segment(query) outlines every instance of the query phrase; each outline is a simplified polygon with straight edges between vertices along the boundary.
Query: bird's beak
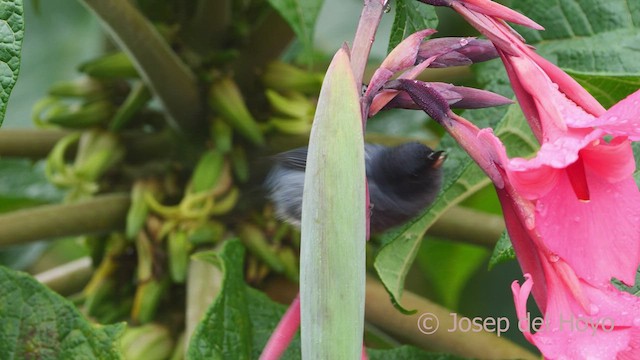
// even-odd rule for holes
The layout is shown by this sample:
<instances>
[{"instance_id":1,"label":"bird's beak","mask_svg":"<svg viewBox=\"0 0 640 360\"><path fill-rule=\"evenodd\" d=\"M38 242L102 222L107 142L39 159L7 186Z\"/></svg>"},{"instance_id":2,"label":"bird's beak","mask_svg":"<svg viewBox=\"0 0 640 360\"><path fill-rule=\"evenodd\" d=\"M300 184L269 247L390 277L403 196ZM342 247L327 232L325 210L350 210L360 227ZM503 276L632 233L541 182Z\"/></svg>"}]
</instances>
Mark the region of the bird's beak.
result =
<instances>
[{"instance_id":1,"label":"bird's beak","mask_svg":"<svg viewBox=\"0 0 640 360\"><path fill-rule=\"evenodd\" d=\"M435 159L434 164L433 162L432 168L437 169L439 169L442 165L446 159L447 155L444 151L438 151L431 154L430 158Z\"/></svg>"}]
</instances>

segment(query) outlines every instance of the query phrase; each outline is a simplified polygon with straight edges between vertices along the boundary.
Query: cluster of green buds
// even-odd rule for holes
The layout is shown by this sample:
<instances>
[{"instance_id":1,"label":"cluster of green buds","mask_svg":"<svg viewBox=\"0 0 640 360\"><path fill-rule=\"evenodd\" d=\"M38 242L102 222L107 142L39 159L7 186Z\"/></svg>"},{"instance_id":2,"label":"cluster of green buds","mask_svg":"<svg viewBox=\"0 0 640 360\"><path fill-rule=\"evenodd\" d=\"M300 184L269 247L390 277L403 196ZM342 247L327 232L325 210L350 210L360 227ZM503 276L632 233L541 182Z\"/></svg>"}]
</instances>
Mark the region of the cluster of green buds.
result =
<instances>
[{"instance_id":1,"label":"cluster of green buds","mask_svg":"<svg viewBox=\"0 0 640 360\"><path fill-rule=\"evenodd\" d=\"M246 260L246 280L250 283L257 284L272 272L278 273L283 275L293 282L298 282L299 276L298 255L300 244L300 234L298 229L276 219L272 205L266 205L261 212L255 214L250 218L251 222L241 222L237 228L238 237L247 249L249 255Z\"/></svg>"},{"instance_id":2,"label":"cluster of green buds","mask_svg":"<svg viewBox=\"0 0 640 360\"><path fill-rule=\"evenodd\" d=\"M72 131L57 143L47 159L47 174L50 181L54 184L69 191L66 201L73 201L92 196L100 191L99 180L109 169L123 160L126 151L117 132L128 125L147 105L151 98L150 92L140 79L132 63L124 53L118 52L104 56L81 65L78 69L85 75L77 80L62 82L53 85L46 96L34 106L33 121L38 127L63 129ZM70 162L73 152L77 147L75 158Z\"/></svg>"},{"instance_id":3,"label":"cluster of green buds","mask_svg":"<svg viewBox=\"0 0 640 360\"><path fill-rule=\"evenodd\" d=\"M263 78L263 82L266 88L265 94L271 107L272 112L266 124L267 130L274 130L281 133L295 135L306 135L310 133L316 106L315 101L311 96L317 96L323 78L322 74L307 72L282 62L274 62L267 67Z\"/></svg>"},{"instance_id":4,"label":"cluster of green buds","mask_svg":"<svg viewBox=\"0 0 640 360\"><path fill-rule=\"evenodd\" d=\"M112 53L83 64L78 69L85 75L77 80L61 82L53 85L50 89L47 96L39 101L34 107L33 114L33 122L40 127L60 127L68 129L84 129L97 126L114 130L119 130L127 124L139 110L145 107L151 98L151 94L139 78L138 74L128 57L122 52Z\"/></svg>"},{"instance_id":5,"label":"cluster of green buds","mask_svg":"<svg viewBox=\"0 0 640 360\"><path fill-rule=\"evenodd\" d=\"M58 187L70 190L66 196L67 201L73 201L92 196L100 190L98 182L101 176L116 164L120 162L124 156L125 152L124 148L117 137L112 133L101 130L95 129L82 132L74 132L61 139L54 147L47 159L45 171L49 180ZM70 148L77 146L76 156L72 163L67 162L66 158Z\"/></svg>"},{"instance_id":6,"label":"cluster of green buds","mask_svg":"<svg viewBox=\"0 0 640 360\"><path fill-rule=\"evenodd\" d=\"M81 299L85 313L103 323L129 319L136 327L127 332L123 341L124 352L137 351L130 344L139 341L150 346L167 335L157 315L167 293L191 281L194 253L216 247L227 238L238 237L247 247L246 276L249 283L257 283L273 272L298 282L299 230L277 220L270 204L250 213L232 214L250 177L247 152L266 145L265 134L271 132L302 136L310 131L317 96L323 75L301 70L278 61L267 67L263 77L265 96L271 110L268 116L258 119L252 114L239 86L232 77L215 74L211 78L208 94L210 138L199 157L183 156L176 167L176 158L167 159L149 173L127 172L127 166L120 166L117 188L130 188L131 202L123 232L84 237L97 268L82 294ZM117 165L129 164L127 134L144 129L159 130L149 119L151 94L138 75L132 63L124 53L114 53L83 64L79 69L85 76L76 81L56 84L34 110L34 121L39 127L58 128L69 131L56 145L48 157L46 171L52 183L69 190L68 202L83 199L111 189L103 188L101 180ZM168 349L154 349L166 356ZM155 334L140 340L147 332ZM202 145L194 144L194 149L203 149Z\"/></svg>"}]
</instances>

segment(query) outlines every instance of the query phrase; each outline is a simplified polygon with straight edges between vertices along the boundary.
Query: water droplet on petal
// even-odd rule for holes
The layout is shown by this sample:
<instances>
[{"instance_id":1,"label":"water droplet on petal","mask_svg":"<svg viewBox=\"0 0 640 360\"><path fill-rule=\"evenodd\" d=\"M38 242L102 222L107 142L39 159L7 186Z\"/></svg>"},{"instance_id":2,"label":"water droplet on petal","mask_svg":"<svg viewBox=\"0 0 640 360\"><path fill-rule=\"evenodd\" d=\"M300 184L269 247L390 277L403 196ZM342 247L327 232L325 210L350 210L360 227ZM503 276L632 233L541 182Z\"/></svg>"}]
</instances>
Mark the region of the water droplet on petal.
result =
<instances>
[{"instance_id":1,"label":"water droplet on petal","mask_svg":"<svg viewBox=\"0 0 640 360\"><path fill-rule=\"evenodd\" d=\"M546 216L547 212L547 208L545 204L543 203L539 203L536 210L540 216Z\"/></svg>"},{"instance_id":2,"label":"water droplet on petal","mask_svg":"<svg viewBox=\"0 0 640 360\"><path fill-rule=\"evenodd\" d=\"M469 41L465 38L462 39L461 38L459 42L460 46L464 46L468 45Z\"/></svg>"},{"instance_id":3,"label":"water droplet on petal","mask_svg":"<svg viewBox=\"0 0 640 360\"><path fill-rule=\"evenodd\" d=\"M557 254L553 254L549 256L549 260L551 263L555 263L559 261L560 258L559 257Z\"/></svg>"},{"instance_id":4,"label":"water droplet on petal","mask_svg":"<svg viewBox=\"0 0 640 360\"><path fill-rule=\"evenodd\" d=\"M600 310L600 309L597 305L593 304L591 304L590 307L590 314L592 315L596 315Z\"/></svg>"},{"instance_id":5,"label":"water droplet on petal","mask_svg":"<svg viewBox=\"0 0 640 360\"><path fill-rule=\"evenodd\" d=\"M616 116L612 116L607 119L612 122L616 122L618 119L618 117Z\"/></svg>"},{"instance_id":6,"label":"water droplet on petal","mask_svg":"<svg viewBox=\"0 0 640 360\"><path fill-rule=\"evenodd\" d=\"M550 339L546 337L541 337L538 339L537 340L541 342L541 343L546 345L550 343ZM558 329L552 329L551 332L557 332Z\"/></svg>"}]
</instances>

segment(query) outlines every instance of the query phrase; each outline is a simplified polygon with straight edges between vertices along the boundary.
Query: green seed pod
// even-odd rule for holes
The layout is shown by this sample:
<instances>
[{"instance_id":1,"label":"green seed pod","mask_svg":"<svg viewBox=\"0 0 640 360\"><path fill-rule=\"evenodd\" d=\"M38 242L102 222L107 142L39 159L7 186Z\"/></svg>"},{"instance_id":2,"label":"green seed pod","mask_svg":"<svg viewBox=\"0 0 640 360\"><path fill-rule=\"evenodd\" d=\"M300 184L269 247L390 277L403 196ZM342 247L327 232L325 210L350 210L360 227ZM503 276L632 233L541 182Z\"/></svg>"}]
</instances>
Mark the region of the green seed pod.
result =
<instances>
[{"instance_id":1,"label":"green seed pod","mask_svg":"<svg viewBox=\"0 0 640 360\"><path fill-rule=\"evenodd\" d=\"M193 173L190 184L190 193L198 193L211 190L219 181L223 172L225 161L224 157L220 151L212 149L204 153L198 162Z\"/></svg>"},{"instance_id":2,"label":"green seed pod","mask_svg":"<svg viewBox=\"0 0 640 360\"><path fill-rule=\"evenodd\" d=\"M255 145L260 146L264 144L264 138L259 126L249 111L246 105L238 87L230 78L223 78L214 82L210 88L209 99L210 106L233 128L242 136Z\"/></svg>"},{"instance_id":3,"label":"green seed pod","mask_svg":"<svg viewBox=\"0 0 640 360\"><path fill-rule=\"evenodd\" d=\"M189 254L191 249L191 245L188 240L187 233L181 230L177 230L169 234L167 241L168 254L169 270L172 280L177 283L184 283L186 278L189 258Z\"/></svg>"},{"instance_id":4,"label":"green seed pod","mask_svg":"<svg viewBox=\"0 0 640 360\"><path fill-rule=\"evenodd\" d=\"M121 79L138 78L139 75L132 62L124 52L115 52L117 53L108 54L96 59L84 63L79 66L79 71L93 77L105 79Z\"/></svg>"}]
</instances>

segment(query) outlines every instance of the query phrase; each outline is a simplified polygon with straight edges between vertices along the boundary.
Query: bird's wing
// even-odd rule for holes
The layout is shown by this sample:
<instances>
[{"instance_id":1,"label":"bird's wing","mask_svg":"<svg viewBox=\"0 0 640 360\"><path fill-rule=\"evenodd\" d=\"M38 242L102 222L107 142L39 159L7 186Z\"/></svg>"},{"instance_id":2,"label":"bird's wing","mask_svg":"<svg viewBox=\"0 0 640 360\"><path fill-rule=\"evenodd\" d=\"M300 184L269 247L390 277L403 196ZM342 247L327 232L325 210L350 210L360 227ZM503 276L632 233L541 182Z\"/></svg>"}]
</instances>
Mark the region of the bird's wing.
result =
<instances>
[{"instance_id":1,"label":"bird's wing","mask_svg":"<svg viewBox=\"0 0 640 360\"><path fill-rule=\"evenodd\" d=\"M275 158L281 165L291 169L300 170L304 171L306 167L306 161L308 149L307 147L302 147L281 153L275 156ZM371 144L366 144L365 151L366 161L369 162L372 158L376 156L381 152L386 149L384 146Z\"/></svg>"},{"instance_id":2,"label":"bird's wing","mask_svg":"<svg viewBox=\"0 0 640 360\"><path fill-rule=\"evenodd\" d=\"M300 170L304 171L306 167L307 147L301 147L276 155L276 160L283 166L293 169Z\"/></svg>"}]
</instances>

